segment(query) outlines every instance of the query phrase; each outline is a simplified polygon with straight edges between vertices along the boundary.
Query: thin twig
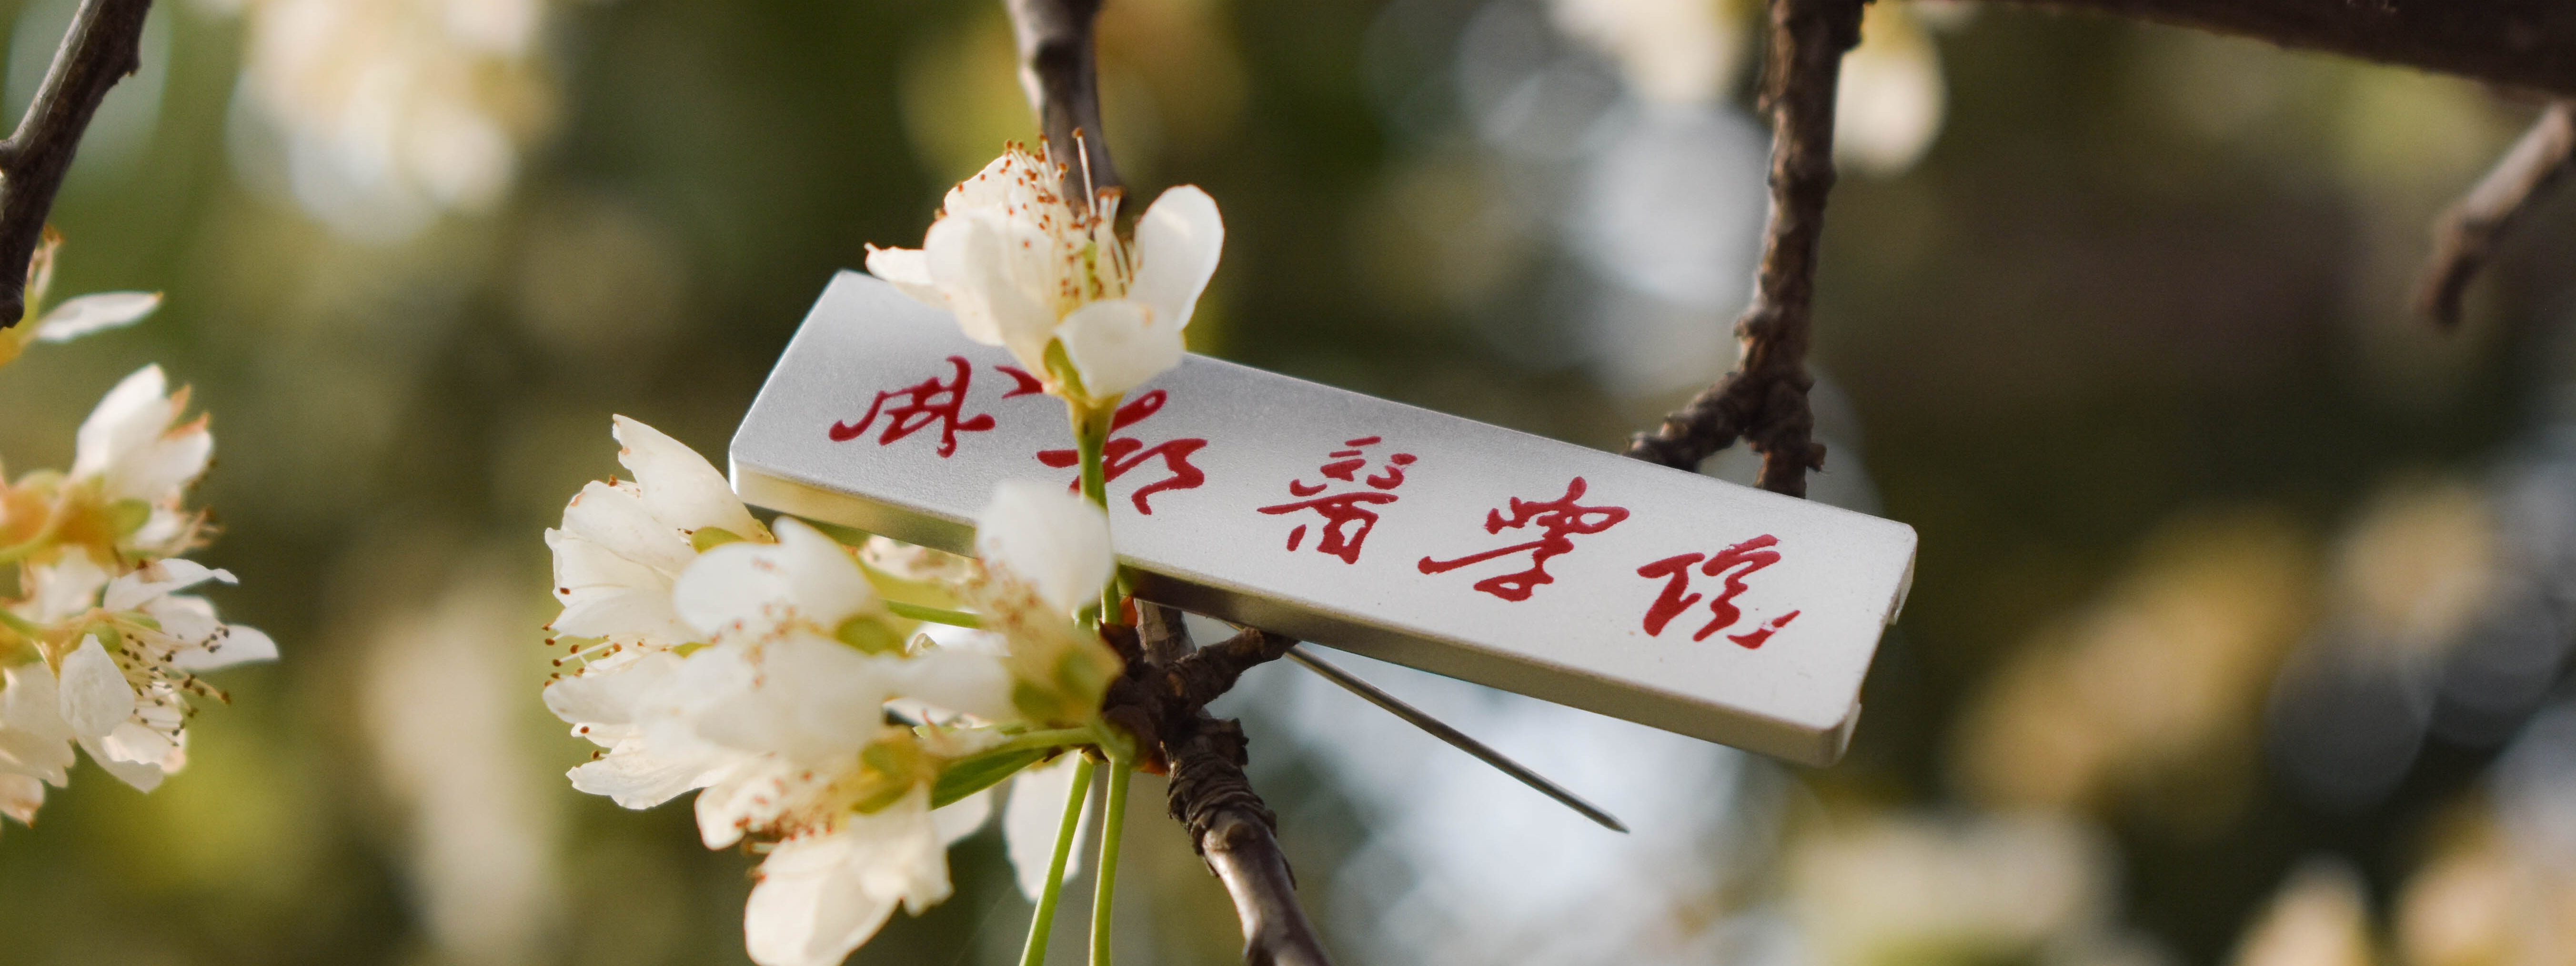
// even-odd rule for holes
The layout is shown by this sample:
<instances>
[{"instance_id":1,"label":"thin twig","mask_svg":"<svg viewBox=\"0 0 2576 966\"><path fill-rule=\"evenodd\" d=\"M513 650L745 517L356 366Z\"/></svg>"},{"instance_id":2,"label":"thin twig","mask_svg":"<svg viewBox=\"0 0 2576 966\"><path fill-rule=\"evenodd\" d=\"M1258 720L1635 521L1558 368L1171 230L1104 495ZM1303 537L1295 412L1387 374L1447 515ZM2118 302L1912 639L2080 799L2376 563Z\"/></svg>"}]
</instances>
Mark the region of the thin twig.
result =
<instances>
[{"instance_id":1,"label":"thin twig","mask_svg":"<svg viewBox=\"0 0 2576 966\"><path fill-rule=\"evenodd\" d=\"M2475 187L2445 212L2435 224L2433 253L2416 289L2416 309L2447 331L2459 325L2467 287L2493 255L2497 245L2527 213L2576 167L2576 106L2564 100L2551 104L2528 131Z\"/></svg>"},{"instance_id":2,"label":"thin twig","mask_svg":"<svg viewBox=\"0 0 2576 966\"><path fill-rule=\"evenodd\" d=\"M1710 455L1742 437L1764 456L1759 485L1776 492L1803 497L1806 470L1822 468L1825 448L1812 440L1813 418L1806 395L1813 382L1803 363L1809 346L1815 268L1827 197L1836 178L1831 157L1835 99L1842 54L1858 41L1861 0L1772 0L1765 101L1774 123L1770 214L1753 303L1735 326L1742 350L1737 368L1666 419L1657 430L1634 437L1628 455L1691 471Z\"/></svg>"},{"instance_id":3,"label":"thin twig","mask_svg":"<svg viewBox=\"0 0 2576 966\"><path fill-rule=\"evenodd\" d=\"M2559 0L2091 0L2005 0L2020 5L2097 13L2249 37L2281 46L2336 53L2377 62L2404 65L2567 96L2576 96L2576 5Z\"/></svg>"},{"instance_id":4,"label":"thin twig","mask_svg":"<svg viewBox=\"0 0 2576 966\"><path fill-rule=\"evenodd\" d=\"M1122 187L1104 139L1098 98L1093 28L1103 0L1007 0L1017 42L1023 90L1040 117L1041 129L1056 157L1066 159L1065 192L1067 198L1086 198L1093 192Z\"/></svg>"},{"instance_id":5,"label":"thin twig","mask_svg":"<svg viewBox=\"0 0 2576 966\"><path fill-rule=\"evenodd\" d=\"M0 236L0 328L16 324L24 316L28 265L39 245L53 202L89 123L107 92L123 77L140 70L139 41L151 0L83 0L33 101L15 133L0 143Z\"/></svg>"}]
</instances>

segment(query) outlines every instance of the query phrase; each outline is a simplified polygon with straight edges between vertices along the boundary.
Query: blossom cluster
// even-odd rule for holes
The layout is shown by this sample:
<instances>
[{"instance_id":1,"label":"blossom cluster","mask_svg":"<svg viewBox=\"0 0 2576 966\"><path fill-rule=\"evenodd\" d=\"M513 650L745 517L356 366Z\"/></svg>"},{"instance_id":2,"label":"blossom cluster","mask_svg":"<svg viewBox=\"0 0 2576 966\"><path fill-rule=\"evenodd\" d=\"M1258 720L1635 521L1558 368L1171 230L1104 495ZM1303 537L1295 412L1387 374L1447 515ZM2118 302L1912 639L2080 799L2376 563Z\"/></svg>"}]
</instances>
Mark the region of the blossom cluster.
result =
<instances>
[{"instance_id":1,"label":"blossom cluster","mask_svg":"<svg viewBox=\"0 0 2576 966\"><path fill-rule=\"evenodd\" d=\"M546 685L546 705L601 751L569 773L575 788L644 809L694 790L697 826L710 849L745 843L766 854L744 918L750 955L765 966L839 963L901 907L916 913L950 895L944 849L988 819L988 788L1064 745L1096 740L1102 694L1120 667L1117 657L1074 619L1112 570L1105 515L1082 500L1046 484L1002 487L979 527L980 562L879 541L852 546L790 516L764 527L731 493L722 474L695 452L643 423L617 416L614 433L632 480L589 483L566 507L561 528L548 531L562 613L551 626L572 670ZM974 606L992 630L929 632L897 609ZM1054 833L1052 822L1012 821L1014 837Z\"/></svg>"},{"instance_id":2,"label":"blossom cluster","mask_svg":"<svg viewBox=\"0 0 2576 966\"><path fill-rule=\"evenodd\" d=\"M32 824L49 785L63 787L78 744L102 769L145 792L185 765L189 697L225 698L197 673L277 656L274 642L259 630L221 622L209 601L182 592L209 582L233 583L234 576L180 556L205 542L205 514L187 507L184 496L208 467L214 445L204 416L187 418L188 389L171 390L161 368L145 366L115 386L77 430L75 458L70 471L38 470L0 481L0 562L15 585L0 584L0 814ZM73 299L0 336L0 363L35 341L58 341L135 321L156 307L160 296L144 293L109 293ZM40 304L51 273L53 239L49 238L30 275L30 305Z\"/></svg>"},{"instance_id":3,"label":"blossom cluster","mask_svg":"<svg viewBox=\"0 0 2576 966\"><path fill-rule=\"evenodd\" d=\"M1135 223L1132 240L1117 227L1117 191L1089 191L1078 206L1058 193L1066 176L1041 147L1033 154L1015 147L949 194L921 249L870 248L869 269L911 297L953 313L967 337L1009 349L1067 408L1085 470L1081 497L1053 482L1005 481L977 521L974 560L860 535L844 539L788 516L763 526L704 458L645 424L617 416L613 430L632 480L589 483L547 534L562 613L551 625L571 670L546 685L546 705L600 750L569 774L575 788L643 809L695 790L696 823L708 848L746 844L765 855L744 916L749 955L763 966L830 966L863 944L900 908L916 913L950 895L945 847L985 823L995 787L1011 782L1004 826L1020 886L1038 906L1027 949L1042 958L1054 904L1074 861L1094 759L1110 762L1093 954L1105 962L1121 810L1136 740L1104 719L1102 701L1124 666L1099 629L1121 613L1102 485L1103 440L1121 396L1181 361L1184 328L1215 267L1224 232L1214 203L1194 186L1169 190Z\"/></svg>"}]
</instances>

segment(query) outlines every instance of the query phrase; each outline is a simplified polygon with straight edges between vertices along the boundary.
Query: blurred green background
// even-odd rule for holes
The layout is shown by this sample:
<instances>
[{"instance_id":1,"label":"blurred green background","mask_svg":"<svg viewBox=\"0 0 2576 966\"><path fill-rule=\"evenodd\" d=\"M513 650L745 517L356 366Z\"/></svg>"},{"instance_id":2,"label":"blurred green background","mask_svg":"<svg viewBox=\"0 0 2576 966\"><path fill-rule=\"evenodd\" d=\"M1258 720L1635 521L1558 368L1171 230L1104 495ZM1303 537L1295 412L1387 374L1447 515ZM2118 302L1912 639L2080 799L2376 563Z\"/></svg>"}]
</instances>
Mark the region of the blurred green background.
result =
<instances>
[{"instance_id":1,"label":"blurred green background","mask_svg":"<svg viewBox=\"0 0 2576 966\"><path fill-rule=\"evenodd\" d=\"M1316 919L1348 962L2521 964L2576 960L2576 728L2560 680L2576 594L2576 423L2568 338L2576 208L2546 205L2477 289L2466 329L2445 337L2403 311L2431 219L2511 142L2538 104L2457 80L2128 23L1928 2L1878 5L1845 82L1846 173L1832 204L1817 309L1820 427L1834 451L1816 495L1913 524L1923 541L1911 606L1880 652L1849 761L1800 771L1363 662L1359 666L1620 810L1640 831L1623 845L1479 775L1408 786L1448 753L1284 670L1264 669L1234 702ZM31 827L0 830L0 963L738 963L749 856L701 850L683 805L628 813L561 780L588 751L542 710L548 527L580 483L615 471L608 414L637 416L715 457L809 302L868 245L917 245L944 188L1032 130L998 3L915 0L171 0L155 8L144 70L112 95L53 216L67 238L57 290L165 289L168 307L140 327L35 352L0 374L0 450L11 473L69 463L73 428L115 378L157 360L214 416L218 464L199 492L223 532L198 558L241 575L217 606L279 640L282 662L219 675L235 699L196 718L189 768L147 797L84 765ZM1231 244L1189 336L1199 352L1588 445L1613 449L1726 367L1762 212L1763 130L1747 111L1756 11L1742 0L1109 0L1101 53L1110 141L1138 196L1196 182L1223 205ZM1223 895L1160 812L1160 787L1143 788L1120 916L1122 960L1225 963L1238 941ZM854 962L1009 962L1027 915L989 830L952 853L957 896L918 920L900 917ZM49 59L72 0L3 1L12 117Z\"/></svg>"}]
</instances>

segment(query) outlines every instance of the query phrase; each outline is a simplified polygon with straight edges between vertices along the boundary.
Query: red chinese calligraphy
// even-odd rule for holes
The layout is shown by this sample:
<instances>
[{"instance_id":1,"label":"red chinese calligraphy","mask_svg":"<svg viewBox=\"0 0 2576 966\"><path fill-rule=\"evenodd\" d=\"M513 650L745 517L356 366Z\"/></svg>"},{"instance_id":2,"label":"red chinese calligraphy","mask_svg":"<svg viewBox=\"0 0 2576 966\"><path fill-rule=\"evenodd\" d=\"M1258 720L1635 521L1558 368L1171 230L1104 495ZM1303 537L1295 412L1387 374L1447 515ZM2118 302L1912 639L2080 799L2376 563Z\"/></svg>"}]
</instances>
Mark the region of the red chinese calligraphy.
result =
<instances>
[{"instance_id":1,"label":"red chinese calligraphy","mask_svg":"<svg viewBox=\"0 0 2576 966\"><path fill-rule=\"evenodd\" d=\"M1541 538L1447 561L1436 561L1426 555L1417 566L1423 574L1438 574L1509 554L1531 551L1530 569L1487 578L1474 584L1474 588L1514 603L1528 599L1537 585L1555 581L1545 570L1546 561L1573 550L1572 536L1601 533L1629 517L1629 511L1615 506L1587 507L1575 502L1587 492L1587 483L1583 477L1574 477L1562 498L1541 502L1511 498L1508 505L1511 515L1507 520L1500 509L1490 510L1484 529L1496 535L1504 528L1521 528L1535 524L1542 533Z\"/></svg>"},{"instance_id":2,"label":"red chinese calligraphy","mask_svg":"<svg viewBox=\"0 0 2576 966\"><path fill-rule=\"evenodd\" d=\"M1120 406L1112 418L1112 436L1103 446L1104 481L1114 481L1151 459L1161 458L1166 477L1137 488L1129 498L1140 514L1152 515L1149 497L1163 491L1199 488L1205 481L1205 473L1190 462L1190 456L1206 446L1208 441L1200 438L1177 438L1149 447L1138 439L1113 435L1156 414L1169 400L1165 390L1152 390ZM1053 468L1071 468L1079 463L1079 453L1073 449L1055 449L1038 452L1037 460Z\"/></svg>"},{"instance_id":3,"label":"red chinese calligraphy","mask_svg":"<svg viewBox=\"0 0 2576 966\"><path fill-rule=\"evenodd\" d=\"M1044 393L1043 383L1032 374L1018 367L1007 365L994 365L994 369L1012 378L1015 384L1012 389L1004 393L1002 398L1007 399Z\"/></svg>"},{"instance_id":4,"label":"red chinese calligraphy","mask_svg":"<svg viewBox=\"0 0 2576 966\"><path fill-rule=\"evenodd\" d=\"M1381 437L1371 436L1345 441L1345 449L1328 453L1330 461L1317 469L1322 476L1346 482L1360 482L1371 488L1318 497L1331 485L1326 483L1308 484L1294 478L1286 485L1292 496L1310 499L1259 508L1259 512L1276 516L1312 510L1324 519L1323 530L1315 549L1338 558L1355 565L1368 535L1381 517L1368 506L1391 504L1400 499L1390 491L1404 483L1406 468L1417 460L1412 453L1393 453L1378 472L1361 479L1356 474L1368 464L1363 448L1381 443ZM1286 544L1287 551L1298 550L1309 528L1302 523L1290 531Z\"/></svg>"},{"instance_id":5,"label":"red chinese calligraphy","mask_svg":"<svg viewBox=\"0 0 2576 966\"><path fill-rule=\"evenodd\" d=\"M970 383L971 367L962 356L949 356L947 362L955 369L952 379L943 381L935 376L918 384L878 393L866 415L858 423L835 422L827 434L832 441L845 442L861 436L882 415L887 418L885 428L877 440L879 445L890 445L936 423L940 426L941 440L936 453L943 459L954 455L958 431L987 432L997 425L989 413L966 417L962 413ZM905 401L889 408L887 402L900 398Z\"/></svg>"},{"instance_id":6,"label":"red chinese calligraphy","mask_svg":"<svg viewBox=\"0 0 2576 966\"><path fill-rule=\"evenodd\" d=\"M1750 575L1780 561L1777 538L1766 534L1728 547L1714 555L1688 553L1657 560L1637 569L1639 577L1666 579L1666 583L1644 617L1643 628L1651 636L1659 636L1667 624L1702 598L1700 593L1688 592L1694 563L1703 576L1726 576L1720 593L1709 602L1713 618L1692 637L1695 642L1734 625L1743 615L1733 600L1748 589L1746 580ZM1748 649L1756 649L1801 613L1793 610L1745 633L1727 636L1729 640Z\"/></svg>"}]
</instances>

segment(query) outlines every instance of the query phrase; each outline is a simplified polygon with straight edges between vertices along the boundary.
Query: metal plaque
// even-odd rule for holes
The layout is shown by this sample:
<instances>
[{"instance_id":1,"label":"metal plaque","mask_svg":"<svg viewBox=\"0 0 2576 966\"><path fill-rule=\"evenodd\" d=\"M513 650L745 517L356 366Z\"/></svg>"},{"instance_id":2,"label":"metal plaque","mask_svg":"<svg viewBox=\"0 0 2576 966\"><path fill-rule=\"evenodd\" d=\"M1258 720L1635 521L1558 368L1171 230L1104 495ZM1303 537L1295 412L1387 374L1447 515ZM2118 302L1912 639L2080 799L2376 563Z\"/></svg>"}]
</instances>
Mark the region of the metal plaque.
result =
<instances>
[{"instance_id":1,"label":"metal plaque","mask_svg":"<svg viewBox=\"0 0 2576 966\"><path fill-rule=\"evenodd\" d=\"M1126 399L1105 452L1116 546L1138 596L1349 651L1796 761L1828 765L1841 755L1858 714L1858 690L1884 627L1893 620L1910 582L1916 537L1905 525L1195 355ZM972 518L1003 479L1075 480L1077 467L1065 410L1002 350L966 340L948 313L911 300L873 277L844 271L830 283L779 362L732 442L733 485L748 503L947 550L969 552Z\"/></svg>"}]
</instances>

